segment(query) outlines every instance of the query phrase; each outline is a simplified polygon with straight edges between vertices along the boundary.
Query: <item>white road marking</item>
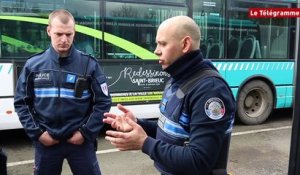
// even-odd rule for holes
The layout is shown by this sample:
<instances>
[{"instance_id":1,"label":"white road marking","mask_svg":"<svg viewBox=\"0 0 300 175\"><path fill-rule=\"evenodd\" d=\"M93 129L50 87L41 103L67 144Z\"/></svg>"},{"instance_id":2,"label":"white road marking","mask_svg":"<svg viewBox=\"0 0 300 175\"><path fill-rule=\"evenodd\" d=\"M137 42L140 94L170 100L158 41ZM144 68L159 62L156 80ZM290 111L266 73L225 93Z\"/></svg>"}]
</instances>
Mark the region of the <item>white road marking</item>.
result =
<instances>
[{"instance_id":1,"label":"white road marking","mask_svg":"<svg viewBox=\"0 0 300 175\"><path fill-rule=\"evenodd\" d=\"M33 160L24 160L26 161L21 161L15 162L7 163L7 167L17 166L20 165L31 164L35 161Z\"/></svg>"},{"instance_id":2,"label":"white road marking","mask_svg":"<svg viewBox=\"0 0 300 175\"><path fill-rule=\"evenodd\" d=\"M251 134L263 132L275 131L278 130L291 129L291 126L283 126L285 127L269 128L256 130L252 130L248 131L238 132L232 133L232 136L237 136ZM7 167L11 167L21 165L30 164L34 163L34 160L27 160L23 161L13 162L7 163ZM104 154L109 153L118 152L119 150L115 148L116 149L109 149L98 151L96 152L97 156L99 154Z\"/></svg>"},{"instance_id":3,"label":"white road marking","mask_svg":"<svg viewBox=\"0 0 300 175\"><path fill-rule=\"evenodd\" d=\"M96 154L102 154L114 152L118 152L119 151L116 147L115 149L110 149L98 151L97 150Z\"/></svg>"},{"instance_id":4,"label":"white road marking","mask_svg":"<svg viewBox=\"0 0 300 175\"><path fill-rule=\"evenodd\" d=\"M250 134L262 132L274 131L277 130L289 129L292 127L290 126L283 126L285 127L272 128L268 128L264 129L254 130L239 132L232 133L232 136L236 136Z\"/></svg>"},{"instance_id":5,"label":"white road marking","mask_svg":"<svg viewBox=\"0 0 300 175\"><path fill-rule=\"evenodd\" d=\"M22 161L7 163L7 167L11 167L21 165L30 164L34 163L34 160L24 160L26 161ZM103 154L107 153L118 152L119 150L115 148L116 149L109 149L98 151L96 151L96 154Z\"/></svg>"}]
</instances>

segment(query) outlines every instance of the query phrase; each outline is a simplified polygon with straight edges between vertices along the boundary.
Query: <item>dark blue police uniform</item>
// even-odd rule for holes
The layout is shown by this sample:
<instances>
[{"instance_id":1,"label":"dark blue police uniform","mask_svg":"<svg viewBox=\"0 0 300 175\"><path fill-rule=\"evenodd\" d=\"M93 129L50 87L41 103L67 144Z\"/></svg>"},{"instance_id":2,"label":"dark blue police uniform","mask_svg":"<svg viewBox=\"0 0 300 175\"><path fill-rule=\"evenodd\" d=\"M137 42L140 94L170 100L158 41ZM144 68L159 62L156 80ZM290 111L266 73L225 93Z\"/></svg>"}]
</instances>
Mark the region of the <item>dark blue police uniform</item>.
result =
<instances>
[{"instance_id":1,"label":"dark blue police uniform","mask_svg":"<svg viewBox=\"0 0 300 175\"><path fill-rule=\"evenodd\" d=\"M60 174L63 161L66 158L74 174L100 174L99 167L94 148L94 144L99 132L103 126L102 120L104 112L109 112L111 105L111 99L106 82L106 78L97 60L90 56L79 51L72 46L69 55L61 59L52 46L49 49L28 59L17 82L15 100L14 104L20 120L27 134L35 142L35 164L36 174ZM55 139L60 141L60 143L52 146L45 146L37 140L45 130ZM73 145L67 142L74 132L79 130L86 140L82 145ZM82 96L75 96L75 86L76 82L80 77L86 80Z\"/></svg>"},{"instance_id":2,"label":"dark blue police uniform","mask_svg":"<svg viewBox=\"0 0 300 175\"><path fill-rule=\"evenodd\" d=\"M157 123L144 120L138 120L138 122L145 130L149 136L145 141L142 151L150 156L154 161L156 167L163 175L203 175L212 174L219 157L224 141L231 132L234 119L235 109L235 103L234 98L230 89L226 82L220 77L211 76L200 79L182 98L180 87L194 74L204 69L211 69L217 71L210 61L202 59L202 53L198 50L184 55L164 70L169 73L172 77L170 86L167 86L160 104L160 112L161 114Z\"/></svg>"},{"instance_id":3,"label":"dark blue police uniform","mask_svg":"<svg viewBox=\"0 0 300 175\"><path fill-rule=\"evenodd\" d=\"M7 175L7 156L5 152L4 152L2 148L0 148L0 174L3 175Z\"/></svg>"}]
</instances>

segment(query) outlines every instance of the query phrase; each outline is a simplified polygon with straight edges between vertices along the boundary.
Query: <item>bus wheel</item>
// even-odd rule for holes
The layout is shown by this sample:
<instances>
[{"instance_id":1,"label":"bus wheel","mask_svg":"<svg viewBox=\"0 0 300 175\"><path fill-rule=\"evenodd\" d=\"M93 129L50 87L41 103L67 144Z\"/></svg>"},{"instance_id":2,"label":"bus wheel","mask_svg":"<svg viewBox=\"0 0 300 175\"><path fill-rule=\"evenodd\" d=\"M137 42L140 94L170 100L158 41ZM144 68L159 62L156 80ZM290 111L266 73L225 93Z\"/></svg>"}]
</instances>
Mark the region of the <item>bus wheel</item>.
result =
<instances>
[{"instance_id":1,"label":"bus wheel","mask_svg":"<svg viewBox=\"0 0 300 175\"><path fill-rule=\"evenodd\" d=\"M268 84L267 85L264 81L258 80L254 80L249 82L241 89L241 90L238 96L237 103L237 112L238 118L242 123L250 125L254 125L263 123L270 115L273 109L273 103L274 103L272 90L271 89Z\"/></svg>"}]
</instances>

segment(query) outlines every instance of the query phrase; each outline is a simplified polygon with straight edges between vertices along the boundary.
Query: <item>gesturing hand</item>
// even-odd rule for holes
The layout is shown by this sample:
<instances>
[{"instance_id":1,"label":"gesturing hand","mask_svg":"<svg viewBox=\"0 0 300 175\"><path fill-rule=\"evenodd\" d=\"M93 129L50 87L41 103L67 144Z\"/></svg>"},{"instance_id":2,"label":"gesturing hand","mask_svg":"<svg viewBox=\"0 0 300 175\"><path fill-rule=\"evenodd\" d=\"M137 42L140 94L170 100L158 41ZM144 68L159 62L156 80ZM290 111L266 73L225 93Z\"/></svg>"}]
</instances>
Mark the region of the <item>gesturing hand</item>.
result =
<instances>
[{"instance_id":1,"label":"gesturing hand","mask_svg":"<svg viewBox=\"0 0 300 175\"><path fill-rule=\"evenodd\" d=\"M132 129L128 132L116 131L108 130L106 133L107 136L104 138L109 141L110 141L112 145L113 145L117 148L122 151L129 150L140 150L142 147L147 137L148 137L146 133L141 126L131 119L125 116L124 121L127 122L129 126L130 125Z\"/></svg>"},{"instance_id":2,"label":"gesturing hand","mask_svg":"<svg viewBox=\"0 0 300 175\"><path fill-rule=\"evenodd\" d=\"M128 118L136 122L136 119L132 112L128 109L123 106L124 105L118 104L117 106L119 110L123 112L123 114L119 115L118 115L111 113L104 113L104 116L107 117L103 119L103 122L111 125L111 127L119 131L127 132L132 130L132 127L126 122L125 118Z\"/></svg>"}]
</instances>

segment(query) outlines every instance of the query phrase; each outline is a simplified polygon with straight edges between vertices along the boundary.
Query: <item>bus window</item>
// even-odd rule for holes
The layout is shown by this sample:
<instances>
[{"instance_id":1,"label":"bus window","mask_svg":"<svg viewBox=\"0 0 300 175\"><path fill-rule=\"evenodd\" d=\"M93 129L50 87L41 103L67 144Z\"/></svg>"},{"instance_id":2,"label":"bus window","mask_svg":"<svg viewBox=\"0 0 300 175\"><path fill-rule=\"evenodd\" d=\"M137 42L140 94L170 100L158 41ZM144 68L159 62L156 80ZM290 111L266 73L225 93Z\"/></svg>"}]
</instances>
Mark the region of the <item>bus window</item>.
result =
<instances>
[{"instance_id":1,"label":"bus window","mask_svg":"<svg viewBox=\"0 0 300 175\"><path fill-rule=\"evenodd\" d=\"M102 29L101 28L101 20L100 13L101 15L100 1L91 1L81 0L78 0L74 1L66 1L65 7L73 14L77 25L79 26L83 26L88 27L82 29L76 33L74 41L75 46L80 50L92 55L93 56L97 58L100 58L104 55L101 55L101 45L102 43L100 39Z\"/></svg>"},{"instance_id":2,"label":"bus window","mask_svg":"<svg viewBox=\"0 0 300 175\"><path fill-rule=\"evenodd\" d=\"M109 31L112 35L125 39L127 43L125 43L120 40L115 40L115 43L106 42L105 48L106 54L105 58L110 59L139 59L140 57L133 51L129 51L117 46L119 45L123 45L127 44L132 45L136 45L149 52L153 52L156 46L155 42L156 32L158 26L161 22L169 17L179 15L187 15L187 10L184 5L180 6L151 5L142 3L137 4L133 3L110 2L106 2L105 27L105 31Z\"/></svg>"},{"instance_id":3,"label":"bus window","mask_svg":"<svg viewBox=\"0 0 300 175\"><path fill-rule=\"evenodd\" d=\"M92 34L92 29L99 30L100 28L100 1L87 1L83 0L71 1L63 1L29 0L20 2L10 1L2 1L0 6L4 15L9 15L13 12L19 15L15 16L22 16L25 21L16 19L11 21L5 21L5 25L0 25L1 41L1 57L6 58L25 58L36 53L40 52L49 47L50 41L46 32L47 22L41 20L47 20L49 13L58 8L65 8L73 14L77 25L88 27L88 30L85 28L75 34L74 45L80 50L84 51L96 57L100 57L100 45L99 34ZM31 17L38 19L36 24L29 21Z\"/></svg>"},{"instance_id":4,"label":"bus window","mask_svg":"<svg viewBox=\"0 0 300 175\"><path fill-rule=\"evenodd\" d=\"M220 0L209 1L194 1L193 4L193 17L196 22L200 27L201 31L201 39L200 48L205 58L214 59L218 59L223 57L224 55L223 48L224 44L224 28L225 22L224 24L225 8L224 1Z\"/></svg>"},{"instance_id":5,"label":"bus window","mask_svg":"<svg viewBox=\"0 0 300 175\"><path fill-rule=\"evenodd\" d=\"M248 17L248 9L253 7L266 8L283 8L287 6L279 3L275 4L274 3L270 4L261 2L257 2L253 3L237 0L231 1L229 13L229 30L228 53L228 58L249 59L255 58L258 59L288 59L288 53L289 37L288 33L289 27L288 27L290 21L286 18L254 18L252 19ZM238 42L233 43L231 39L238 39ZM237 53L235 54L232 49L237 50Z\"/></svg>"},{"instance_id":6,"label":"bus window","mask_svg":"<svg viewBox=\"0 0 300 175\"><path fill-rule=\"evenodd\" d=\"M5 24L7 25L2 25L0 26L1 40L2 45L1 48L2 57L5 58L20 58L27 57L38 52L40 52L50 44L46 41L48 37L46 33L46 28L39 25L33 24L29 24L26 22L20 22L16 23L13 21L6 21Z\"/></svg>"}]
</instances>

